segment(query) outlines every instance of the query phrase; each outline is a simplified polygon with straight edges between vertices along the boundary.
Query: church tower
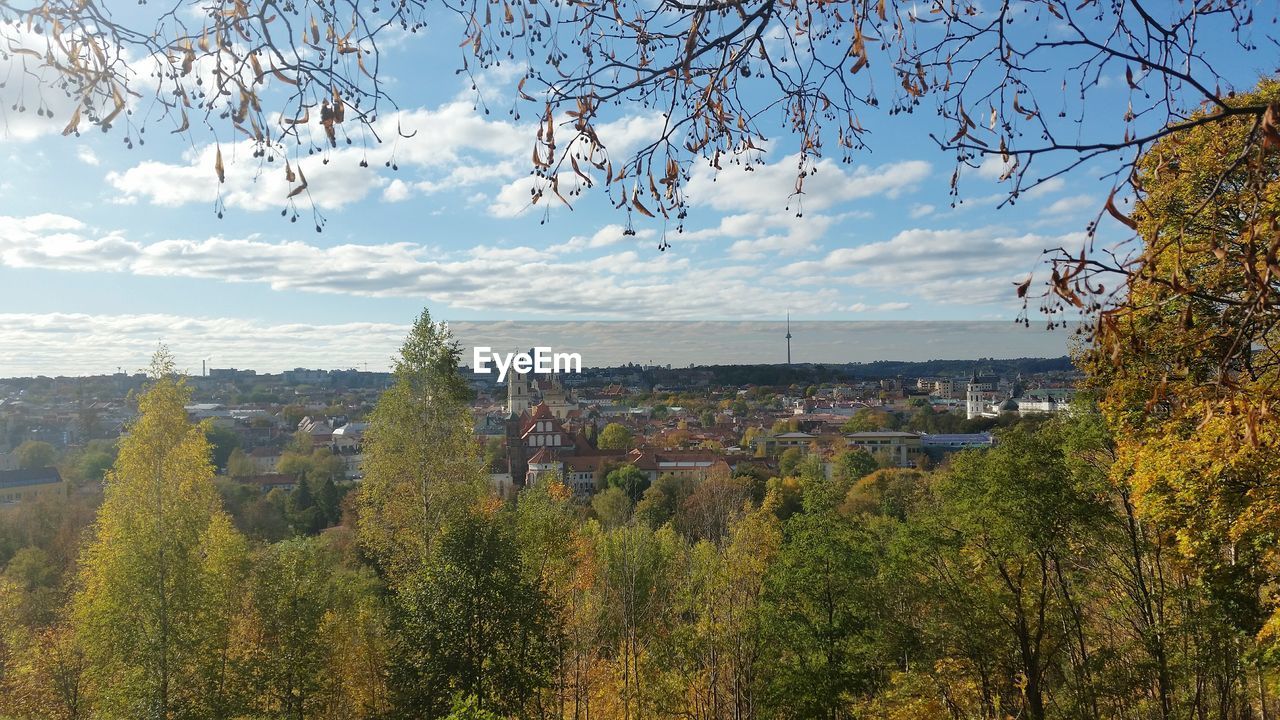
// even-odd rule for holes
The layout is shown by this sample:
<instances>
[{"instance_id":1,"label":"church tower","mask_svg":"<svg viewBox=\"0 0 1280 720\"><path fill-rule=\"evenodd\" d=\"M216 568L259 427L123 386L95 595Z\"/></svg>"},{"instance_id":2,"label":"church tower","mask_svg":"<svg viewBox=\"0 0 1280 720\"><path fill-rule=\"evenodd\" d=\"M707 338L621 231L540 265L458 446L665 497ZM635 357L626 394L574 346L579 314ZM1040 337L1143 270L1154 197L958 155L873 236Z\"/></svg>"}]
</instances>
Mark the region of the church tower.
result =
<instances>
[{"instance_id":1,"label":"church tower","mask_svg":"<svg viewBox=\"0 0 1280 720\"><path fill-rule=\"evenodd\" d=\"M531 407L532 401L529 373L518 373L513 370L508 373L507 388L507 409L509 414L519 416Z\"/></svg>"}]
</instances>

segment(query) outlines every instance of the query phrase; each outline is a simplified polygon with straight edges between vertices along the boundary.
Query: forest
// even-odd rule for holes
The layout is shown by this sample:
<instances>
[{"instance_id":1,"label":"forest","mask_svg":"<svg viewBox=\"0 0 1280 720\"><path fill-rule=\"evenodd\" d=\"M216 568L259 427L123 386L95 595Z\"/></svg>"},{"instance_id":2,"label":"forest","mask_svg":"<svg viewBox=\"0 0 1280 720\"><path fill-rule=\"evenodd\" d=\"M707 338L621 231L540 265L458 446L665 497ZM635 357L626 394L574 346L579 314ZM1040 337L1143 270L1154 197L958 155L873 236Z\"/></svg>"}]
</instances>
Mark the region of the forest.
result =
<instances>
[{"instance_id":1,"label":"forest","mask_svg":"<svg viewBox=\"0 0 1280 720\"><path fill-rule=\"evenodd\" d=\"M711 476L699 483L657 482L635 504L621 491L601 493L589 509L577 504L555 478L524 489L513 504L491 496L467 422L465 396L447 331L424 313L406 342L393 386L376 408L369 474L337 525L272 543L239 532L217 493L208 439L182 410L189 392L162 353L106 483L106 494L83 543L77 529L93 511L63 503L5 511L5 530L29 543L3 560L0 713L13 718L495 718L963 718L1260 717L1275 710L1259 565L1199 570L1181 550L1181 538L1141 516L1132 485L1116 482L1118 446L1095 402L1085 399L1069 418L1004 430L995 449L961 453L942 470L877 469L874 462L839 462L829 478L816 454L805 457L787 478Z\"/></svg>"}]
</instances>

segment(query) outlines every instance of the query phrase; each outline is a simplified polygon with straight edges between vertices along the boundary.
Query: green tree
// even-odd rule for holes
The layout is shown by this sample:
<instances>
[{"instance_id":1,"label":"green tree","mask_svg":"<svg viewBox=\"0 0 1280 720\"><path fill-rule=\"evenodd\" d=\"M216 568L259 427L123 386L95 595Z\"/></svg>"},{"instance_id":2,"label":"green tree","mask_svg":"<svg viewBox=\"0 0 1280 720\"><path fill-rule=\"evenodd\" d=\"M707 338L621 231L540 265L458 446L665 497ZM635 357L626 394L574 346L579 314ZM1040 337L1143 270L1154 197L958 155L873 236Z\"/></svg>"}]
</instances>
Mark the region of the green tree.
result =
<instances>
[{"instance_id":1,"label":"green tree","mask_svg":"<svg viewBox=\"0 0 1280 720\"><path fill-rule=\"evenodd\" d=\"M621 489L633 503L639 500L650 484L646 473L634 465L630 464L625 464L606 475L606 483L608 487Z\"/></svg>"},{"instance_id":2,"label":"green tree","mask_svg":"<svg viewBox=\"0 0 1280 720\"><path fill-rule=\"evenodd\" d=\"M175 378L172 358L162 349L153 360L150 384L139 399L139 414L120 446L119 457L106 478L105 497L90 540L81 557L79 588L71 614L87 659L98 716L166 718L214 716L226 713L227 678L223 670L228 654L230 624L242 582L244 543L223 511L213 480L210 447L203 428L189 423L184 408L191 394L184 381Z\"/></svg>"},{"instance_id":3,"label":"green tree","mask_svg":"<svg viewBox=\"0 0 1280 720\"><path fill-rule=\"evenodd\" d=\"M222 472L226 470L229 457L233 451L239 448L241 443L239 435L231 428L217 423L208 423L206 427L206 436L210 444L213 464L216 471Z\"/></svg>"},{"instance_id":4,"label":"green tree","mask_svg":"<svg viewBox=\"0 0 1280 720\"><path fill-rule=\"evenodd\" d=\"M279 413L286 426L291 431L296 430L300 422L307 415L305 407L295 404L291 404L283 407Z\"/></svg>"},{"instance_id":5,"label":"green tree","mask_svg":"<svg viewBox=\"0 0 1280 720\"><path fill-rule=\"evenodd\" d=\"M845 433L868 432L872 431L897 429L900 425L900 419L895 413L874 408L861 408L855 412L853 416L841 426L841 431Z\"/></svg>"},{"instance_id":6,"label":"green tree","mask_svg":"<svg viewBox=\"0 0 1280 720\"><path fill-rule=\"evenodd\" d=\"M600 449L621 450L629 450L632 446L632 433L627 427L619 423L611 422L605 426L598 436L597 445Z\"/></svg>"},{"instance_id":7,"label":"green tree","mask_svg":"<svg viewBox=\"0 0 1280 720\"><path fill-rule=\"evenodd\" d=\"M507 715L517 713L534 692L547 684L554 667L554 611L544 590L524 575L509 512L466 512L452 519L441 535L427 566L407 581L396 600L394 623L397 633L392 674L397 714L404 717L435 717L447 714L456 690L475 698L477 708Z\"/></svg>"},{"instance_id":8,"label":"green tree","mask_svg":"<svg viewBox=\"0 0 1280 720\"><path fill-rule=\"evenodd\" d=\"M804 455L801 449L794 447L790 447L783 451L779 457L779 473L784 477L789 477L794 475L799 464Z\"/></svg>"},{"instance_id":9,"label":"green tree","mask_svg":"<svg viewBox=\"0 0 1280 720\"><path fill-rule=\"evenodd\" d=\"M258 644L253 655L253 672L260 713L298 720L315 716L326 699L321 692L327 683L324 674L330 663L330 647L325 625L326 614L334 608L336 597L330 562L315 538L296 538L266 547L254 563L251 591L253 626Z\"/></svg>"},{"instance_id":10,"label":"green tree","mask_svg":"<svg viewBox=\"0 0 1280 720\"><path fill-rule=\"evenodd\" d=\"M394 576L415 572L430 554L434 538L450 512L467 507L488 489L481 455L471 433L470 390L458 371L459 350L446 325L434 322L425 309L412 327L394 363L394 384L382 395L369 418L370 426L365 437L365 476L359 493L359 537L379 564Z\"/></svg>"},{"instance_id":11,"label":"green tree","mask_svg":"<svg viewBox=\"0 0 1280 720\"><path fill-rule=\"evenodd\" d=\"M70 454L63 462L65 469L64 475L67 480L77 485L100 483L106 473L114 463L116 456L116 445L114 441L97 439L89 441L84 447Z\"/></svg>"},{"instance_id":12,"label":"green tree","mask_svg":"<svg viewBox=\"0 0 1280 720\"><path fill-rule=\"evenodd\" d=\"M314 494L311 489L311 481L304 476L299 478L294 489L289 495L287 507L290 524L295 533L309 535L318 532L325 526L326 522L325 512L317 506Z\"/></svg>"},{"instance_id":13,"label":"green tree","mask_svg":"<svg viewBox=\"0 0 1280 720\"><path fill-rule=\"evenodd\" d=\"M228 457L226 468L228 475L234 478L239 478L251 476L256 474L256 467L251 457L241 448L236 447Z\"/></svg>"},{"instance_id":14,"label":"green tree","mask_svg":"<svg viewBox=\"0 0 1280 720\"><path fill-rule=\"evenodd\" d=\"M785 524L786 541L776 564L768 572L763 612L766 641L772 649L766 701L778 717L835 719L849 716L847 709L857 697L871 687L875 663L870 632L877 602L874 590L875 550L865 533L830 511L796 513Z\"/></svg>"},{"instance_id":15,"label":"green tree","mask_svg":"<svg viewBox=\"0 0 1280 720\"><path fill-rule=\"evenodd\" d=\"M610 487L595 494L592 499L591 505L596 517L604 527L609 528L618 527L629 523L632 515L633 503L630 496L622 489L618 487Z\"/></svg>"},{"instance_id":16,"label":"green tree","mask_svg":"<svg viewBox=\"0 0 1280 720\"><path fill-rule=\"evenodd\" d=\"M837 483L843 487L847 488L860 479L872 473L879 467L874 457L865 450L859 448L843 450L837 453L832 461L832 474Z\"/></svg>"},{"instance_id":17,"label":"green tree","mask_svg":"<svg viewBox=\"0 0 1280 720\"><path fill-rule=\"evenodd\" d=\"M635 514L638 520L655 529L674 519L682 504L693 491L693 484L690 480L669 474L661 474L652 485L645 490L641 499L635 506Z\"/></svg>"},{"instance_id":18,"label":"green tree","mask_svg":"<svg viewBox=\"0 0 1280 720\"><path fill-rule=\"evenodd\" d=\"M18 446L14 452L20 469L31 469L48 467L53 465L57 455L55 448L48 442L28 440Z\"/></svg>"}]
</instances>

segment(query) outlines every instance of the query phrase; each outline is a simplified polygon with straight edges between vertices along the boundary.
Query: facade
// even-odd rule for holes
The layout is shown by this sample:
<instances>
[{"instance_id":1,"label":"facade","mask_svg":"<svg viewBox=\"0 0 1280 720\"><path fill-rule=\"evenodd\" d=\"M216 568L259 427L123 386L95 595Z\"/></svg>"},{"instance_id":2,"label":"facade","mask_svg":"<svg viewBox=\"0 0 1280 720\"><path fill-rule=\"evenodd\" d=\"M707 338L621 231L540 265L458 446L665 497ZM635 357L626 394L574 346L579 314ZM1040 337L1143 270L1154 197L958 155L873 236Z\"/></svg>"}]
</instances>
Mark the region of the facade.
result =
<instances>
[{"instance_id":1,"label":"facade","mask_svg":"<svg viewBox=\"0 0 1280 720\"><path fill-rule=\"evenodd\" d=\"M914 457L922 451L921 436L915 433L898 431L868 431L870 432L851 433L844 436L849 447L861 449L875 455L882 453L887 454L898 467L910 467L914 465Z\"/></svg>"},{"instance_id":2,"label":"facade","mask_svg":"<svg viewBox=\"0 0 1280 720\"><path fill-rule=\"evenodd\" d=\"M1057 414L1069 411L1074 394L1071 389L1042 389L1028 391L1020 397L1014 399L1019 416Z\"/></svg>"},{"instance_id":3,"label":"facade","mask_svg":"<svg viewBox=\"0 0 1280 720\"><path fill-rule=\"evenodd\" d=\"M57 469L52 467L0 471L0 506L34 501L44 496L65 495L66 491L65 484Z\"/></svg>"},{"instance_id":4,"label":"facade","mask_svg":"<svg viewBox=\"0 0 1280 720\"><path fill-rule=\"evenodd\" d=\"M925 450L938 449L954 451L963 449L991 447L996 443L991 433L984 432L982 433L938 434L926 434L921 436L921 445Z\"/></svg>"},{"instance_id":5,"label":"facade","mask_svg":"<svg viewBox=\"0 0 1280 720\"><path fill-rule=\"evenodd\" d=\"M507 415L520 415L531 410L538 404L544 405L557 418L564 420L579 414L580 405L578 401L565 387L558 376L554 374L541 378L535 378L529 373L518 373L514 369L508 372L507 389Z\"/></svg>"},{"instance_id":6,"label":"facade","mask_svg":"<svg viewBox=\"0 0 1280 720\"><path fill-rule=\"evenodd\" d=\"M250 451L249 456L253 463L256 472L260 474L270 474L276 471L281 458L280 451L269 447L257 447Z\"/></svg>"},{"instance_id":7,"label":"facade","mask_svg":"<svg viewBox=\"0 0 1280 720\"><path fill-rule=\"evenodd\" d=\"M626 462L635 466L646 473L650 482L656 481L660 475L671 475L680 479L702 480L718 465L728 468L719 455L707 452L655 451L636 449L627 454Z\"/></svg>"}]
</instances>

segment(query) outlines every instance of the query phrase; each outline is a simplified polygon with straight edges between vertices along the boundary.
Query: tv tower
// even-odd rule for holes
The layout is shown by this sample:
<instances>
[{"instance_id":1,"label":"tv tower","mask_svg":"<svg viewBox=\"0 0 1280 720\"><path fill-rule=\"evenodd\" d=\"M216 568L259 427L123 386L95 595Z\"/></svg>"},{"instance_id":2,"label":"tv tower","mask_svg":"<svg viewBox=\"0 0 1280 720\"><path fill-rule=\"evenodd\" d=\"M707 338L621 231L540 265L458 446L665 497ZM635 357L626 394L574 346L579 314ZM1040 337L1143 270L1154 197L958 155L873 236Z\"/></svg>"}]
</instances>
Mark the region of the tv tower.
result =
<instances>
[{"instance_id":1,"label":"tv tower","mask_svg":"<svg viewBox=\"0 0 1280 720\"><path fill-rule=\"evenodd\" d=\"M791 364L791 342L792 336L789 325L789 310L787 314L786 327L787 331L785 336L787 347L787 363L789 367Z\"/></svg>"}]
</instances>

